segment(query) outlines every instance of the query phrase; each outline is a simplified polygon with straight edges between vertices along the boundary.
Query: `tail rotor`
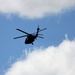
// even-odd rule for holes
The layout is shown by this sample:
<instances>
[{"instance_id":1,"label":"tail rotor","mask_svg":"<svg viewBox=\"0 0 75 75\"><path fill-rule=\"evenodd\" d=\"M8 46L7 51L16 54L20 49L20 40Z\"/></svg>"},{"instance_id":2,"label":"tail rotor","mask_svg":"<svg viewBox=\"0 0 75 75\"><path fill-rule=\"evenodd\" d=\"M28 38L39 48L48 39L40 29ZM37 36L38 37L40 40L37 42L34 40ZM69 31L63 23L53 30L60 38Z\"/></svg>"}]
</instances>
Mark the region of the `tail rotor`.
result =
<instances>
[{"instance_id":1,"label":"tail rotor","mask_svg":"<svg viewBox=\"0 0 75 75\"><path fill-rule=\"evenodd\" d=\"M37 30L39 33L40 29L39 26L38 24Z\"/></svg>"},{"instance_id":2,"label":"tail rotor","mask_svg":"<svg viewBox=\"0 0 75 75\"><path fill-rule=\"evenodd\" d=\"M44 34L38 34L40 32L47 29L48 28L40 29L39 25L38 24L37 30L37 35L36 33L37 37L41 38L45 38L41 36Z\"/></svg>"}]
</instances>

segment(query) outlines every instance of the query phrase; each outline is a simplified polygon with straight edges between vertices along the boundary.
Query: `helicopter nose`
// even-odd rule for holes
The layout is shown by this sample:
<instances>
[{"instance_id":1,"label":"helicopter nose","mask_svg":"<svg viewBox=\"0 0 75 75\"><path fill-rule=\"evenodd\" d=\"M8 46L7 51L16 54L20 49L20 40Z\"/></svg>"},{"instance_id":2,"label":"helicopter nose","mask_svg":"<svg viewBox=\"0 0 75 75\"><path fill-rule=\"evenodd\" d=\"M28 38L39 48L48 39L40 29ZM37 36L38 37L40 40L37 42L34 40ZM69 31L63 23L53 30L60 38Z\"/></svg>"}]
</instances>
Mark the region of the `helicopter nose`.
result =
<instances>
[{"instance_id":1,"label":"helicopter nose","mask_svg":"<svg viewBox=\"0 0 75 75\"><path fill-rule=\"evenodd\" d=\"M28 44L28 41L26 37L25 44Z\"/></svg>"},{"instance_id":2,"label":"helicopter nose","mask_svg":"<svg viewBox=\"0 0 75 75\"><path fill-rule=\"evenodd\" d=\"M27 41L25 39L25 44L27 44Z\"/></svg>"}]
</instances>

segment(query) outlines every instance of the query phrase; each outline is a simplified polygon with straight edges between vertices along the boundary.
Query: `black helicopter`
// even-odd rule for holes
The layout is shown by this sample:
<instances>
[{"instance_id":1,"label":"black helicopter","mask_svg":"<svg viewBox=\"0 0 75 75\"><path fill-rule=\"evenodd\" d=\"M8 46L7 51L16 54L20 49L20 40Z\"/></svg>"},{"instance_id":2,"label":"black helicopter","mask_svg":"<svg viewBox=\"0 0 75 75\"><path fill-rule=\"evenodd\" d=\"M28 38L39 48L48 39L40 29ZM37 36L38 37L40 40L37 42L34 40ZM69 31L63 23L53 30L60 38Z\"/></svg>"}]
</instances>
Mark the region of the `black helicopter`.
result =
<instances>
[{"instance_id":1,"label":"black helicopter","mask_svg":"<svg viewBox=\"0 0 75 75\"><path fill-rule=\"evenodd\" d=\"M38 34L39 32L47 29L48 28L40 29L39 26L38 24L37 31L37 33L36 31L34 35L33 33L31 34L26 32L20 29L15 29L17 30L25 34L27 34L22 36L16 37L13 39L23 38L21 37L26 37L25 44L32 44L33 46L33 41L34 43L35 39L37 39L37 37L42 38L44 38L40 36L43 34Z\"/></svg>"}]
</instances>

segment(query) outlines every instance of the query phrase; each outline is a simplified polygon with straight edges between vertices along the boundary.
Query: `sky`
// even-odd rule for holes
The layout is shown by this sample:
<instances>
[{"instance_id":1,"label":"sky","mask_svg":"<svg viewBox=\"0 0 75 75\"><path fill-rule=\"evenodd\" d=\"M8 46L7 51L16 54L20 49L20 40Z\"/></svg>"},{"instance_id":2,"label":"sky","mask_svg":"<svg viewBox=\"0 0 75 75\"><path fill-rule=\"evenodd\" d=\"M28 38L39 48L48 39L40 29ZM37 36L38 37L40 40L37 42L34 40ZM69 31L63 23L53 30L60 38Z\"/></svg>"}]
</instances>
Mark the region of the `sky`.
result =
<instances>
[{"instance_id":1,"label":"sky","mask_svg":"<svg viewBox=\"0 0 75 75\"><path fill-rule=\"evenodd\" d=\"M0 0L0 75L75 75L75 0ZM22 35L25 35L15 29L17 28L21 29L29 33L35 33L39 24L40 28L40 29L47 28L45 31L41 31L40 34L43 34L44 39L38 38L34 41L34 45L30 44L27 45L25 44L24 43L26 37L14 40L14 37Z\"/></svg>"}]
</instances>

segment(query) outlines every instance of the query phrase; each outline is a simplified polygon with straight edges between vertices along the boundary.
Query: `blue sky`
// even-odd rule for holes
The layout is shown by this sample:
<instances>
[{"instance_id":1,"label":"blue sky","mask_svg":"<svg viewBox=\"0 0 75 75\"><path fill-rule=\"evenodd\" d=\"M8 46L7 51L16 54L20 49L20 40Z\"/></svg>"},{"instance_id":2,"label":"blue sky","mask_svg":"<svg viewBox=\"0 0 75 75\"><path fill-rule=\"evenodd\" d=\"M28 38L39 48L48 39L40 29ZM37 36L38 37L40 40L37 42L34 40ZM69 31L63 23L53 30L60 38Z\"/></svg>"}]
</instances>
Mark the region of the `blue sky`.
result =
<instances>
[{"instance_id":1,"label":"blue sky","mask_svg":"<svg viewBox=\"0 0 75 75\"><path fill-rule=\"evenodd\" d=\"M17 59L21 58L24 50L28 49L44 47L44 48L48 48L50 46L58 46L62 41L66 39L65 36L66 35L67 35L69 40L74 40L75 36L75 7L74 9L75 5L74 3L72 7L70 4L69 6L67 2L67 7L63 5L64 6L60 6L60 7L64 7L62 8L64 9L56 7L58 8L56 9L60 9L56 11L55 10L54 8L53 12L51 9L48 13L48 11L43 12L45 11L39 11L39 14L34 11L35 12L31 12L30 12L28 8L28 12L30 13L26 15L26 14L22 14L21 12L17 11L19 13L15 13L14 9L13 11L9 10L11 11L6 10L6 5L8 4L5 4L5 6L0 6L3 7L4 11L1 10L3 8L0 8L0 12L1 12L0 15L0 73L1 75L5 73L4 72L8 69L12 62L13 62ZM42 28L46 28L48 29L39 33L42 33L44 37L44 39L40 39L38 38L34 43L34 45L26 45L24 44L25 38L14 40L13 38L20 35L23 35L23 33L16 31L16 28L18 28L30 33L32 33L36 32L37 26L39 25L42 30ZM10 7L12 7L11 2L10 3ZM74 1L73 4L75 1L73 0L71 1ZM10 9L12 8L7 7ZM31 13L34 15L29 14ZM0 0L0 1L1 3L2 1ZM10 0L6 1L9 2L9 1ZM43 0L39 1L41 2ZM14 1L15 3L17 2L15 1ZM15 6L14 6L15 8L17 7ZM33 9L31 10L33 11ZM24 13L26 11L23 12ZM7 75L9 75L8 73ZM53 75L55 75L54 73ZM65 1L64 2L65 4ZM61 10L62 9L62 12ZM34 14L35 13L37 14ZM45 14L47 15L44 15Z\"/></svg>"}]
</instances>

